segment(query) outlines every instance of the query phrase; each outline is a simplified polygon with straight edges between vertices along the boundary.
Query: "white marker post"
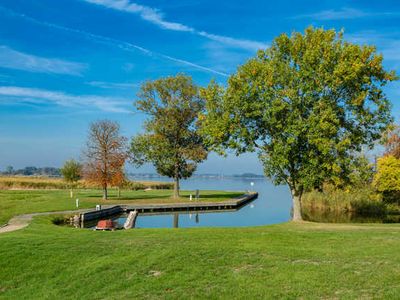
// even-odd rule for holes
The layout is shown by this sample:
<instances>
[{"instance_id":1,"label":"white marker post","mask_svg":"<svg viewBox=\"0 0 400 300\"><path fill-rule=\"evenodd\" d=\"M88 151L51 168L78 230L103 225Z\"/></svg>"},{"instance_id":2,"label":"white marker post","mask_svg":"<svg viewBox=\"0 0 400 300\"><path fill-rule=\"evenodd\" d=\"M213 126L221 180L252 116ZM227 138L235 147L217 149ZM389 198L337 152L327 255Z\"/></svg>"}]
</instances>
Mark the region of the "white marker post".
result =
<instances>
[{"instance_id":1,"label":"white marker post","mask_svg":"<svg viewBox=\"0 0 400 300\"><path fill-rule=\"evenodd\" d=\"M77 197L76 202L76 206L78 209L79 205L79 199Z\"/></svg>"}]
</instances>

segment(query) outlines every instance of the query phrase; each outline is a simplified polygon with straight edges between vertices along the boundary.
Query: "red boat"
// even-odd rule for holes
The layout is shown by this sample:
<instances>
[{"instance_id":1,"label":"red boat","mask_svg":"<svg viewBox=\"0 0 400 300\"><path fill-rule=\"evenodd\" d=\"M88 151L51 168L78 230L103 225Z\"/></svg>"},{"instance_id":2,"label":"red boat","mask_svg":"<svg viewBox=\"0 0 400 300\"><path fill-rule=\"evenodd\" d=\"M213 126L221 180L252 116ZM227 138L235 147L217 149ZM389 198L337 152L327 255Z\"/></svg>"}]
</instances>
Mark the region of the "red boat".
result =
<instances>
[{"instance_id":1,"label":"red boat","mask_svg":"<svg viewBox=\"0 0 400 300\"><path fill-rule=\"evenodd\" d=\"M97 226L94 228L97 230L115 230L115 223L111 220L100 220L99 222L98 220Z\"/></svg>"}]
</instances>

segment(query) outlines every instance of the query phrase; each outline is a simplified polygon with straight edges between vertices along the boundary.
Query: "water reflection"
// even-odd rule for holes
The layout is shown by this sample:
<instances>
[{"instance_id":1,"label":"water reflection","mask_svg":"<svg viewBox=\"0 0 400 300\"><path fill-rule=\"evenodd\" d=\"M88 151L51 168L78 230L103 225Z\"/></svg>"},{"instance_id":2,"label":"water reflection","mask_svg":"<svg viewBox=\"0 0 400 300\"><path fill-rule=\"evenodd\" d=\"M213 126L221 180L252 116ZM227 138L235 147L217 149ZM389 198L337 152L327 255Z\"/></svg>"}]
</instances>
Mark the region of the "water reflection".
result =
<instances>
[{"instance_id":1,"label":"water reflection","mask_svg":"<svg viewBox=\"0 0 400 300\"><path fill-rule=\"evenodd\" d=\"M365 216L357 214L350 212L338 212L328 211L314 210L310 210L303 213L304 219L308 221L326 223L400 223L400 215L392 215L370 216Z\"/></svg>"},{"instance_id":2,"label":"water reflection","mask_svg":"<svg viewBox=\"0 0 400 300\"><path fill-rule=\"evenodd\" d=\"M176 228L180 227L179 226L179 215L180 214L176 213L174 215L173 227Z\"/></svg>"}]
</instances>

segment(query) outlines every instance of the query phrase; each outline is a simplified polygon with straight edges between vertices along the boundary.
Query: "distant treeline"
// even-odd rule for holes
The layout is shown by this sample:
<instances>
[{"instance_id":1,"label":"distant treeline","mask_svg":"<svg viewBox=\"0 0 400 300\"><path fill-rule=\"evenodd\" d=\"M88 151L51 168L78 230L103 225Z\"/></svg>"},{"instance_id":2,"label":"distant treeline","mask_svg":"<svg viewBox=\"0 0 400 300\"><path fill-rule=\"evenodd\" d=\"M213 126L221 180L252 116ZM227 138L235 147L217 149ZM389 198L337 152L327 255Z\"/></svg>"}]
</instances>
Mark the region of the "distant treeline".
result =
<instances>
[{"instance_id":1,"label":"distant treeline","mask_svg":"<svg viewBox=\"0 0 400 300\"><path fill-rule=\"evenodd\" d=\"M266 176L252 173L235 174L231 175L218 174L212 173L204 173L202 174L195 174L190 178L263 178ZM154 173L129 173L128 175L132 178L165 178L167 177Z\"/></svg>"},{"instance_id":2,"label":"distant treeline","mask_svg":"<svg viewBox=\"0 0 400 300\"><path fill-rule=\"evenodd\" d=\"M30 176L39 176L60 177L61 173L60 168L50 167L38 167L30 166L20 169L15 169L11 166L8 166L4 171L0 171L0 175L4 175L11 176L15 175ZM238 178L264 178L264 175L262 175L251 173L247 173L230 175L226 175L210 173L206 173L204 174L196 174L192 177L197 178L231 178L231 177ZM155 173L129 173L128 175L133 178L166 178Z\"/></svg>"},{"instance_id":3,"label":"distant treeline","mask_svg":"<svg viewBox=\"0 0 400 300\"><path fill-rule=\"evenodd\" d=\"M8 166L4 171L0 172L1 175L6 175L11 176L15 175L32 176L41 176L60 177L61 175L60 168L48 167L38 167L30 166L20 169L14 169L12 166Z\"/></svg>"}]
</instances>

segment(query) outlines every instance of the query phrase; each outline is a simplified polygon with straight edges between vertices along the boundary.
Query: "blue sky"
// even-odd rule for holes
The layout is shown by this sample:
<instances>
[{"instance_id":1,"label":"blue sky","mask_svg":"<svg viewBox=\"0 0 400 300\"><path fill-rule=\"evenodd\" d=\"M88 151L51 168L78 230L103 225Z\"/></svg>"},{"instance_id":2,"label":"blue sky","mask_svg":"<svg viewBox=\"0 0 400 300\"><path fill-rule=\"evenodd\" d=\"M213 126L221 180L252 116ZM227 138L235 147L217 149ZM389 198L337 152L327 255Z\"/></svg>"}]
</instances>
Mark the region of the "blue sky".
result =
<instances>
[{"instance_id":1,"label":"blue sky","mask_svg":"<svg viewBox=\"0 0 400 300\"><path fill-rule=\"evenodd\" d=\"M144 116L134 111L132 104L142 81L183 72L190 74L199 85L206 85L212 78L224 84L228 77L239 65L254 55L257 49L267 47L276 36L283 32L302 31L310 25L339 29L344 28L346 40L362 44L374 44L384 56L384 66L400 73L400 1L310 1L265 1L257 0L239 1L153 0L147 1L107 0L1 0L0 8L0 170L9 165L22 168L27 165L46 166L60 166L66 159L79 157L86 138L88 124L92 121L105 118L119 121L123 134L129 137L141 131L141 126ZM199 167L199 172L229 173L252 172L261 173L262 169L254 153L238 157L230 156L223 158L213 155ZM392 83L385 90L393 103L393 114L399 121L400 107L397 100L400 96L400 83ZM145 166L139 171L152 171L151 166Z\"/></svg>"}]
</instances>

